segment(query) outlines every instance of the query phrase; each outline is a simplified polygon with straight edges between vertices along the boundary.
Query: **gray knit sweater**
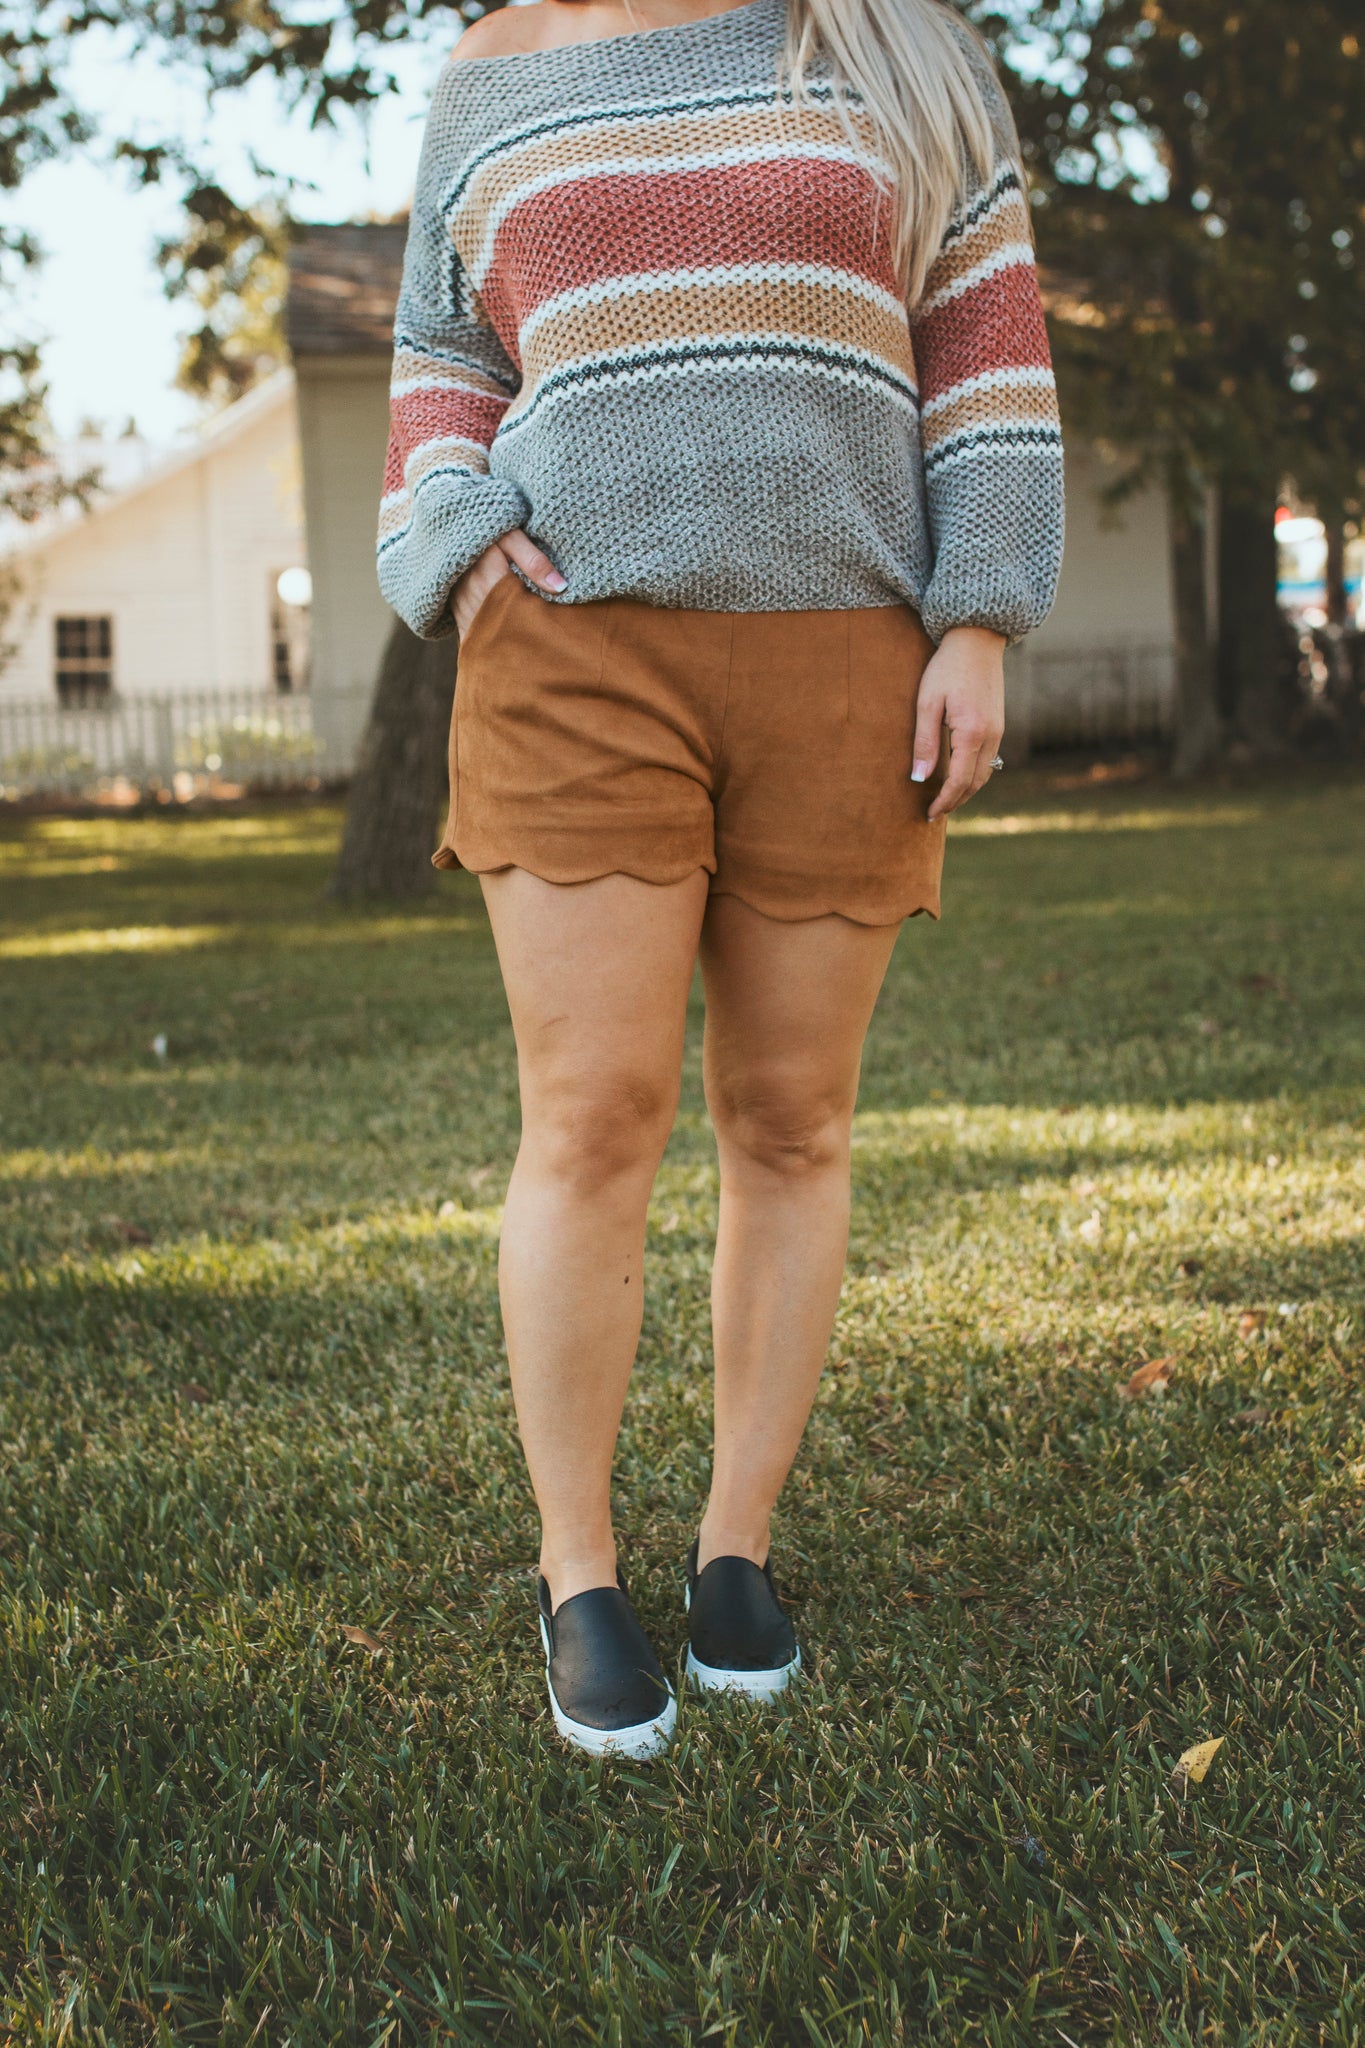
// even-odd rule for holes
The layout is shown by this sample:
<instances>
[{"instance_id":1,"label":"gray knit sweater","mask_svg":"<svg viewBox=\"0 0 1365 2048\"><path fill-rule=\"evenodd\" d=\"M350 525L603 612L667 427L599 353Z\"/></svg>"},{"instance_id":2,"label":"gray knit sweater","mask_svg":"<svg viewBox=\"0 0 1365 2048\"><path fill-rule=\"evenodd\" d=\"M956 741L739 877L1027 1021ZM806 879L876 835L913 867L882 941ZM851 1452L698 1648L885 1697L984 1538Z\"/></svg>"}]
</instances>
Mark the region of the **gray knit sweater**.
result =
<instances>
[{"instance_id":1,"label":"gray knit sweater","mask_svg":"<svg viewBox=\"0 0 1365 2048\"><path fill-rule=\"evenodd\" d=\"M1055 591L1063 529L1060 433L1024 197L1004 150L985 185L974 179L951 222L919 303L907 310L892 270L890 204L828 102L800 111L776 94L785 0L753 0L692 23L532 53L447 62L439 81L424 141L396 323L390 450L380 517L379 572L384 595L415 632L432 639L454 630L449 598L455 580L499 536L520 525L568 578L562 603L621 595L668 607L745 611L914 605L935 640L954 624L979 623L1016 640L1045 617Z\"/></svg>"}]
</instances>

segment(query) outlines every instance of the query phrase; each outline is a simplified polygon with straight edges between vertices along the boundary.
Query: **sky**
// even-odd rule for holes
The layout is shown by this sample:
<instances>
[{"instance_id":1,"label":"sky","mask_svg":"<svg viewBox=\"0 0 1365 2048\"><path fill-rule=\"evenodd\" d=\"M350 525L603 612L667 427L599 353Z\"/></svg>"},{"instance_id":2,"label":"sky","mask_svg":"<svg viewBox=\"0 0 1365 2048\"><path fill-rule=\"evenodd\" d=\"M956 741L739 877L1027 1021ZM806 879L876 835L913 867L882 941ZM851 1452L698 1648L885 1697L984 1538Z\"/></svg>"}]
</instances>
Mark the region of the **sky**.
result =
<instances>
[{"instance_id":1,"label":"sky","mask_svg":"<svg viewBox=\"0 0 1365 2048\"><path fill-rule=\"evenodd\" d=\"M166 301L154 262L155 244L174 227L178 212L172 192L136 191L126 173L102 160L97 146L74 159L42 168L5 207L6 217L31 229L47 254L42 267L26 284L14 320L16 333L41 338L54 430L67 438L89 417L118 434L130 416L149 440L160 445L191 429L202 413L198 403L173 388L180 336L193 321L193 307ZM208 112L190 73L181 78L148 59L131 59L115 33L92 42L73 78L81 102L128 126L128 107L138 110L133 132L144 142L178 132L207 141L209 160L235 197L255 195L250 156L264 156L281 172L310 181L313 189L296 192L292 206L298 218L334 221L392 214L410 200L428 95L453 33L401 53L402 90L371 115L367 133L353 117L343 117L334 131L310 132L304 119L289 117L266 80Z\"/></svg>"}]
</instances>

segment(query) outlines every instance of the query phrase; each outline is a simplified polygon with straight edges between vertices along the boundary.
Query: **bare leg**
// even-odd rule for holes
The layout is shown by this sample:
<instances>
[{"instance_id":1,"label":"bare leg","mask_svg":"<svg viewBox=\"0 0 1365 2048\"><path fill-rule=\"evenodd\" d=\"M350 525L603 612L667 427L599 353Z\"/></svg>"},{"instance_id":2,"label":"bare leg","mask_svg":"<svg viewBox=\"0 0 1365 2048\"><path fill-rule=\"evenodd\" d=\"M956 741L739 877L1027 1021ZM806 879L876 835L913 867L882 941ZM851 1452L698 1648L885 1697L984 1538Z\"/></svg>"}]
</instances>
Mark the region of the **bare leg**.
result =
<instances>
[{"instance_id":1,"label":"bare leg","mask_svg":"<svg viewBox=\"0 0 1365 2048\"><path fill-rule=\"evenodd\" d=\"M575 886L554 885L515 868L483 879L518 1048L523 1134L506 1201L499 1265L501 1300L514 1396L530 1476L542 1519L541 1567L556 1606L582 1590L614 1583L615 1555L610 1506L611 1464L641 1323L643 1251L647 1202L676 1109L687 998L706 898L707 877L701 870L681 883L657 887L618 874Z\"/></svg>"},{"instance_id":2,"label":"bare leg","mask_svg":"<svg viewBox=\"0 0 1365 2048\"><path fill-rule=\"evenodd\" d=\"M791 924L768 919L733 897L718 896L708 909L701 948L707 999L704 1078L721 1161L720 1221L712 1293L715 1358L715 1454L710 1497L700 1529L700 1565L717 1555L740 1555L762 1565L768 1552L770 1514L799 1446L822 1370L842 1283L849 1218L849 1146L864 1037L899 927L865 927L833 915Z\"/></svg>"}]
</instances>

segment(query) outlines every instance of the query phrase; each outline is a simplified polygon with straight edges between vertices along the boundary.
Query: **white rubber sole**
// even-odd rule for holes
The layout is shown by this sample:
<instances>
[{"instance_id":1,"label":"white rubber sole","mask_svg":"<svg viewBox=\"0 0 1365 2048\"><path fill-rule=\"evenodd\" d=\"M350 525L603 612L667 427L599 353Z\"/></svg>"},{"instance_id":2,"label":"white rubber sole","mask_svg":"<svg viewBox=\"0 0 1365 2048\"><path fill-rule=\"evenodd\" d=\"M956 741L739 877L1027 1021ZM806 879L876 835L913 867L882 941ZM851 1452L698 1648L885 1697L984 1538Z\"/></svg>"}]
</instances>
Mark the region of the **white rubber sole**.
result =
<instances>
[{"instance_id":1,"label":"white rubber sole","mask_svg":"<svg viewBox=\"0 0 1365 2048\"><path fill-rule=\"evenodd\" d=\"M616 1756L644 1761L664 1753L670 1745L676 1725L677 1711L676 1699L670 1688L667 1704L662 1713L649 1722L618 1730L604 1730L576 1722L562 1710L555 1694L549 1673L550 1647L544 1619L540 1616L540 1627L546 1658L546 1681L552 1715L558 1733L565 1742L586 1753L596 1756Z\"/></svg>"},{"instance_id":2,"label":"white rubber sole","mask_svg":"<svg viewBox=\"0 0 1365 2048\"><path fill-rule=\"evenodd\" d=\"M743 1671L709 1666L697 1659L689 1646L686 1663L686 1679L700 1690L737 1693L756 1700L772 1700L782 1693L802 1667L799 1646L792 1661L781 1667L757 1671ZM690 1613L691 1601L690 1586L684 1585L684 1611Z\"/></svg>"},{"instance_id":3,"label":"white rubber sole","mask_svg":"<svg viewBox=\"0 0 1365 2048\"><path fill-rule=\"evenodd\" d=\"M800 1649L789 1663L776 1669L754 1671L736 1670L709 1666L697 1659L689 1647L686 1663L686 1679L702 1691L729 1692L762 1701L774 1699L784 1691L801 1666Z\"/></svg>"}]
</instances>

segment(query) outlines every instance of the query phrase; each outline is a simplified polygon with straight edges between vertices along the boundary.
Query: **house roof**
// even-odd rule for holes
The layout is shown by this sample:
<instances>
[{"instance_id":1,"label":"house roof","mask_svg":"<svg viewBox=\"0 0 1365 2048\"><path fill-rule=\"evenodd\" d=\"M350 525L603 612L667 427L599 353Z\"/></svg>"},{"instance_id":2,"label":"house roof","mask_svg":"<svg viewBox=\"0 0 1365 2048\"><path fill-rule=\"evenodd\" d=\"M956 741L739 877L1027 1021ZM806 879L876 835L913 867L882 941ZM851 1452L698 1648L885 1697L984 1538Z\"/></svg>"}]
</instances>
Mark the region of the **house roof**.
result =
<instances>
[{"instance_id":1,"label":"house roof","mask_svg":"<svg viewBox=\"0 0 1365 2048\"><path fill-rule=\"evenodd\" d=\"M391 353L395 310L408 224L399 222L309 226L290 247L286 326L289 344L296 357Z\"/></svg>"},{"instance_id":2,"label":"house roof","mask_svg":"<svg viewBox=\"0 0 1365 2048\"><path fill-rule=\"evenodd\" d=\"M293 369L283 366L243 396L213 415L195 434L173 446L123 486L97 493L87 507L67 503L0 542L0 556L8 558L36 552L76 530L113 514L132 500L162 485L170 478L205 461L270 414L286 409L292 412L295 402L295 379Z\"/></svg>"}]
</instances>

